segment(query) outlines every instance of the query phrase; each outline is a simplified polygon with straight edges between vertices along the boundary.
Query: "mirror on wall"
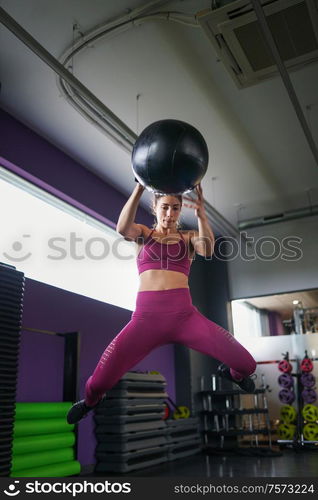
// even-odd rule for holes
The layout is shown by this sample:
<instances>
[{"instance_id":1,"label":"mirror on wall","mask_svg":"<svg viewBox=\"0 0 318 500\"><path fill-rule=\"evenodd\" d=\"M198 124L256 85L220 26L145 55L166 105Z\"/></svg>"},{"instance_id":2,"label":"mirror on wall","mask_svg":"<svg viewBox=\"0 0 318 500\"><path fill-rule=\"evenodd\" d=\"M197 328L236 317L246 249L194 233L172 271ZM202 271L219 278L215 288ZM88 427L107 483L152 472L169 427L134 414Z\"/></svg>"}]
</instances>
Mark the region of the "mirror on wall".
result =
<instances>
[{"instance_id":1,"label":"mirror on wall","mask_svg":"<svg viewBox=\"0 0 318 500\"><path fill-rule=\"evenodd\" d=\"M277 294L268 296L254 297L231 301L231 303L234 337L254 337L299 334L313 334L318 333L318 289L309 290L297 291L290 293Z\"/></svg>"}]
</instances>

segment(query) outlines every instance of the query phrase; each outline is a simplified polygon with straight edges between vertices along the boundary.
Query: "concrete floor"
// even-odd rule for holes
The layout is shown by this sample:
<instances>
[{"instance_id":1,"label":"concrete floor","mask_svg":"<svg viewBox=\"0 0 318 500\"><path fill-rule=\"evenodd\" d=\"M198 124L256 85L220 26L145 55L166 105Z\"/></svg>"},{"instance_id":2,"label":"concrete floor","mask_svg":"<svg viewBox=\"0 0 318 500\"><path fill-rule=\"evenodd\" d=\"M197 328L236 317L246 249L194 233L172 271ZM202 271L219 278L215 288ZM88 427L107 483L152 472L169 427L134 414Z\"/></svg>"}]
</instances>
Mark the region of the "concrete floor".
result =
<instances>
[{"instance_id":1,"label":"concrete floor","mask_svg":"<svg viewBox=\"0 0 318 500\"><path fill-rule=\"evenodd\" d=\"M317 477L318 465L318 448L311 450L307 449L297 452L292 449L284 448L281 456L270 457L240 456L229 454L207 455L202 453L189 457L173 461L160 465L151 467L138 471L128 473L127 476L132 477L203 477L207 478L264 477ZM111 476L119 476L119 474L112 473ZM93 476L97 477L99 474L94 473Z\"/></svg>"}]
</instances>

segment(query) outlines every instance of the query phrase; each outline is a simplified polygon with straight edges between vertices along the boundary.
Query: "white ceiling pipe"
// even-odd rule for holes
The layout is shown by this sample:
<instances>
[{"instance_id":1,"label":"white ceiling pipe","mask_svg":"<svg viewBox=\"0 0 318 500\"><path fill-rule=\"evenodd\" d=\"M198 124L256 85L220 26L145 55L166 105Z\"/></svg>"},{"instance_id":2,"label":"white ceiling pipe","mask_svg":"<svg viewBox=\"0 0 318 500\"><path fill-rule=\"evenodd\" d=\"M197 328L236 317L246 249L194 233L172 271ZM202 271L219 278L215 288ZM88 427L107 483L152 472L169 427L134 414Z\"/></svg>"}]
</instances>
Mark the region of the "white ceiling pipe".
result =
<instances>
[{"instance_id":1,"label":"white ceiling pipe","mask_svg":"<svg viewBox=\"0 0 318 500\"><path fill-rule=\"evenodd\" d=\"M117 132L121 140L132 147L137 137L137 135L123 122L107 107L86 87L75 77L56 59L10 16L5 10L0 7L0 21L5 26L18 38L46 63L56 73L64 79L78 92L82 95L95 107L100 110L101 114L104 114L110 124Z\"/></svg>"},{"instance_id":2,"label":"white ceiling pipe","mask_svg":"<svg viewBox=\"0 0 318 500\"><path fill-rule=\"evenodd\" d=\"M311 206L274 214L268 216L264 216L243 220L239 222L238 226L240 230L244 230L249 228L253 228L262 226L272 224L289 221L311 216L318 215L318 205L313 205L315 206Z\"/></svg>"},{"instance_id":3,"label":"white ceiling pipe","mask_svg":"<svg viewBox=\"0 0 318 500\"><path fill-rule=\"evenodd\" d=\"M64 64L72 57L88 44L107 36L108 33L114 34L114 33L118 34L121 29L124 31L136 23L137 18L141 21L148 18L148 20L153 16L161 16L166 18L163 20L175 20L170 12L162 13L156 13L152 15L139 17L140 16L148 11L160 6L168 2L168 0L156 0L158 1L153 1L141 7L136 8L127 14L105 22L96 26L85 34L81 36L68 47L59 58L60 62ZM191 22L198 27L200 27L198 23L196 23L194 17L178 13L179 22L187 24Z\"/></svg>"}]
</instances>

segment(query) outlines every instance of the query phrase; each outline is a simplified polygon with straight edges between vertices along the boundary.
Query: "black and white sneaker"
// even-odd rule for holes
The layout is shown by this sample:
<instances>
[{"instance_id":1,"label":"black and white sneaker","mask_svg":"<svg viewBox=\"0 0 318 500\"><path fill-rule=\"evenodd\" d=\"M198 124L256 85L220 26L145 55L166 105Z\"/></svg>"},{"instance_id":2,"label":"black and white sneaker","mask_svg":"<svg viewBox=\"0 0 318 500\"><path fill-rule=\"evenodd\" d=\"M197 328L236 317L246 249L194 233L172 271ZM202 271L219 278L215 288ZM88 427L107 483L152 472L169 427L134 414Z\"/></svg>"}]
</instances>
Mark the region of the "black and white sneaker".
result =
<instances>
[{"instance_id":1,"label":"black and white sneaker","mask_svg":"<svg viewBox=\"0 0 318 500\"><path fill-rule=\"evenodd\" d=\"M102 398L102 400L92 407L86 405L84 399L75 403L70 409L67 415L67 422L70 424L74 424L78 422L83 418L87 416L88 413L96 408L101 402L105 398Z\"/></svg>"},{"instance_id":2,"label":"black and white sneaker","mask_svg":"<svg viewBox=\"0 0 318 500\"><path fill-rule=\"evenodd\" d=\"M217 369L218 375L224 378L225 378L239 386L244 392L250 393L254 393L255 389L255 384L251 376L242 379L242 380L238 381L233 378L230 372L230 370L228 366L224 364L220 364Z\"/></svg>"}]
</instances>

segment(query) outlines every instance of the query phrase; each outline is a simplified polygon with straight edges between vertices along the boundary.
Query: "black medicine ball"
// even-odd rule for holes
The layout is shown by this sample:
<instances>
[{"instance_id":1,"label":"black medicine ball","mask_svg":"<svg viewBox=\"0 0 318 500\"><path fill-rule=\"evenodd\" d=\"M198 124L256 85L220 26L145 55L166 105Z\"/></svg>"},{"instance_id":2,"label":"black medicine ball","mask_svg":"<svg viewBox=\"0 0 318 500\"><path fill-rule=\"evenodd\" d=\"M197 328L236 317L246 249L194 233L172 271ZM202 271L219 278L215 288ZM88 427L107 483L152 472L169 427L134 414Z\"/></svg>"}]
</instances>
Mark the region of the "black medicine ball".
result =
<instances>
[{"instance_id":1,"label":"black medicine ball","mask_svg":"<svg viewBox=\"0 0 318 500\"><path fill-rule=\"evenodd\" d=\"M181 194L193 189L201 180L206 173L209 155L206 143L200 132L192 126L182 121L170 119L155 122L146 127L139 136L134 145L132 153L132 166L135 177L144 186L155 193L172 194Z\"/></svg>"}]
</instances>

